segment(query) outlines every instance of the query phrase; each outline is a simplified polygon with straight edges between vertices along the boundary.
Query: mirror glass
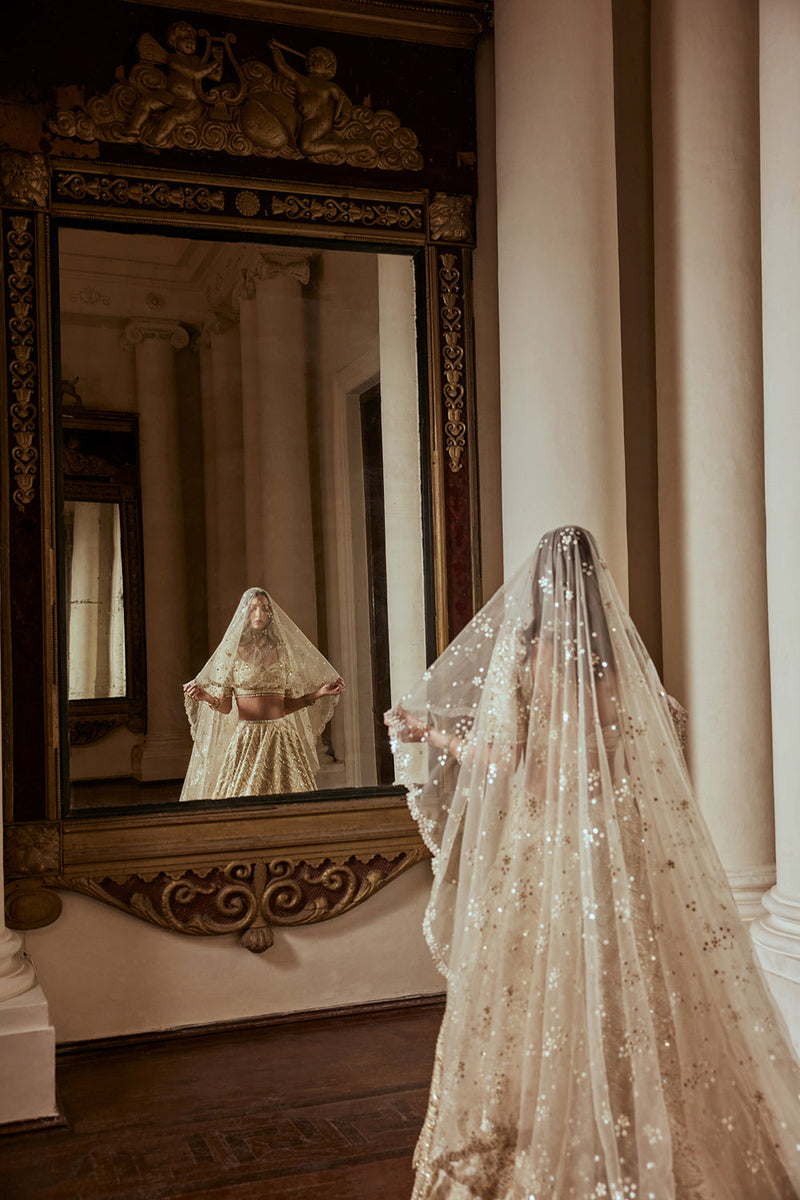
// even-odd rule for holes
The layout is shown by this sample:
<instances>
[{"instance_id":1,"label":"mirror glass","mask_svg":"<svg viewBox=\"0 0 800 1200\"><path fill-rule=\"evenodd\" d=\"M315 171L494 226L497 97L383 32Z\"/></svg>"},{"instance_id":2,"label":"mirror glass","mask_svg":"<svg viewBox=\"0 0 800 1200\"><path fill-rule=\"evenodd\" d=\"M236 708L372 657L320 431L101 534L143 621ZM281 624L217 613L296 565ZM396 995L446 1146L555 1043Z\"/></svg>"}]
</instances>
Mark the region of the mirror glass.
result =
<instances>
[{"instance_id":1,"label":"mirror glass","mask_svg":"<svg viewBox=\"0 0 800 1200\"><path fill-rule=\"evenodd\" d=\"M178 802L193 745L182 692L219 645L247 588L262 588L346 682L330 721L316 735L311 760L314 790L373 787L394 782L381 712L425 669L425 619L417 359L417 306L412 255L64 227L59 230L60 308L60 371L84 411L138 413L147 709L146 733L119 726L89 745L70 746L70 808ZM68 645L69 698L106 696L127 687L124 629L131 616L121 587L119 510L117 504L68 501L64 509L63 627ZM302 712L287 717L302 731Z\"/></svg>"}]
</instances>

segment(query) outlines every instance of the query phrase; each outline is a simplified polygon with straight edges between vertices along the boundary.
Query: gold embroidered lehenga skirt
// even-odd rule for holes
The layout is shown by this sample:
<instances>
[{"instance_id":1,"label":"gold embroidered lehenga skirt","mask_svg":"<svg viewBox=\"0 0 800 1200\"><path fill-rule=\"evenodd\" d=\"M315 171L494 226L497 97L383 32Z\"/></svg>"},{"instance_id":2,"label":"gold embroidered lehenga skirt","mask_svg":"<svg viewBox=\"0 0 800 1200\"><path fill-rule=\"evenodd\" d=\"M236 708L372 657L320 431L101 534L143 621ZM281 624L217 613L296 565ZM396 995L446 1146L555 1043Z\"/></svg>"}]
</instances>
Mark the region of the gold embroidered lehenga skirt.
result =
<instances>
[{"instance_id":1,"label":"gold embroidered lehenga skirt","mask_svg":"<svg viewBox=\"0 0 800 1200\"><path fill-rule=\"evenodd\" d=\"M256 795L266 795L313 791L316 785L307 754L295 724L290 716L269 720L239 720L226 752L212 798L217 799Z\"/></svg>"}]
</instances>

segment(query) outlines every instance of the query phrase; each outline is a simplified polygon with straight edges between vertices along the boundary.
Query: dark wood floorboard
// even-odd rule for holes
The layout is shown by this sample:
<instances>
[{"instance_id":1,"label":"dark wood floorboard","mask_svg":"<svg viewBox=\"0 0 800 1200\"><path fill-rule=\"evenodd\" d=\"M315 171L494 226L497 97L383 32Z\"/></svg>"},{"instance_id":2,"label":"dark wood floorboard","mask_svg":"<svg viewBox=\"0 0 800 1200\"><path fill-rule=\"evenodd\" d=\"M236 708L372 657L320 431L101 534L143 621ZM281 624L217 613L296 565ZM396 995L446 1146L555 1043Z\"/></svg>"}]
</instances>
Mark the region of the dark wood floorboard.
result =
<instances>
[{"instance_id":1,"label":"dark wood floorboard","mask_svg":"<svg viewBox=\"0 0 800 1200\"><path fill-rule=\"evenodd\" d=\"M59 1097L67 1124L61 1128L0 1136L0 1198L9 1200L408 1200L412 1184L411 1156L424 1116L441 1006L437 1005L331 1018L72 1053L59 1058L57 1073Z\"/></svg>"}]
</instances>

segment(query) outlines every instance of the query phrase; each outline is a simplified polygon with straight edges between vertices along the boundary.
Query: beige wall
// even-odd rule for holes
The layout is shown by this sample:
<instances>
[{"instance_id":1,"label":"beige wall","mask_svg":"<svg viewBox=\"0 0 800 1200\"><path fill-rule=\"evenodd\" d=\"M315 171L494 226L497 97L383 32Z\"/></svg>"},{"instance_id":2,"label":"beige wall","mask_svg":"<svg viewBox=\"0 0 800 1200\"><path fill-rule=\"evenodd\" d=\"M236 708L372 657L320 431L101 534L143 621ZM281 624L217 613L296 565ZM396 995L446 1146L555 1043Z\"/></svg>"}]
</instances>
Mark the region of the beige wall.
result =
<instances>
[{"instance_id":1,"label":"beige wall","mask_svg":"<svg viewBox=\"0 0 800 1200\"><path fill-rule=\"evenodd\" d=\"M163 930L80 896L63 894L64 911L55 925L28 933L24 939L48 1002L58 1042L82 1040L359 1003L443 991L443 980L434 968L420 928L430 884L430 867L418 864L359 907L331 921L291 931L275 930L275 945L260 956L241 948L236 936L190 937Z\"/></svg>"}]
</instances>

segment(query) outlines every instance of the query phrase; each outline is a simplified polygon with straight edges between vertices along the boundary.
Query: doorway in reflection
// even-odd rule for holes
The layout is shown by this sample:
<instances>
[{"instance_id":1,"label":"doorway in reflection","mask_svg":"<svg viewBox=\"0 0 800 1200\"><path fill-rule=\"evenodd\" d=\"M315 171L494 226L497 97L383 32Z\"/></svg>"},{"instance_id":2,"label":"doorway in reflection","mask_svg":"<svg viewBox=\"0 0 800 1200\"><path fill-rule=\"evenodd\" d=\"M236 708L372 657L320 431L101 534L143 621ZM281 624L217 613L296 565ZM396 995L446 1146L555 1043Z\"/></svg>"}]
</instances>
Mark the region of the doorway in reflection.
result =
<instances>
[{"instance_id":1,"label":"doorway in reflection","mask_svg":"<svg viewBox=\"0 0 800 1200\"><path fill-rule=\"evenodd\" d=\"M120 725L88 744L70 746L71 807L177 800L192 747L181 688L210 657L246 587L264 587L346 680L346 690L319 742L316 788L371 787L394 782L381 713L426 667L415 296L412 258L407 256L64 228L59 233L61 375L76 382L83 413L119 411L138 415L147 711L147 731ZM121 613L112 558L91 578L78 563L91 563L113 536L114 517L98 512L76 516L74 503L63 512L69 572L63 601L69 624L69 677L88 687L132 685L111 665L128 612ZM75 550L76 522L89 533Z\"/></svg>"},{"instance_id":2,"label":"doorway in reflection","mask_svg":"<svg viewBox=\"0 0 800 1200\"><path fill-rule=\"evenodd\" d=\"M64 506L67 627L68 688L70 701L106 699L125 696L127 691L123 570L119 505L107 502L65 500Z\"/></svg>"}]
</instances>

